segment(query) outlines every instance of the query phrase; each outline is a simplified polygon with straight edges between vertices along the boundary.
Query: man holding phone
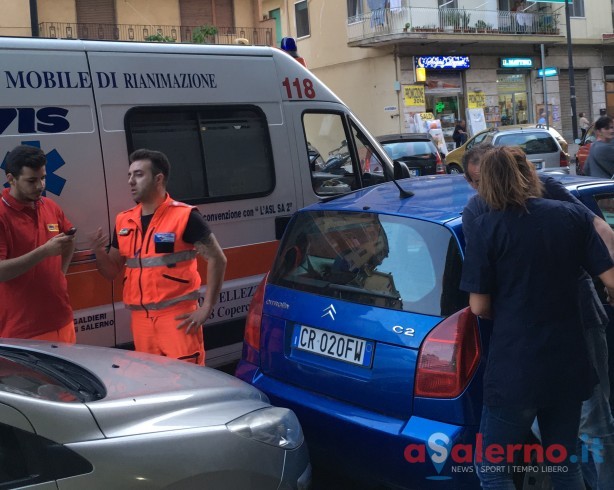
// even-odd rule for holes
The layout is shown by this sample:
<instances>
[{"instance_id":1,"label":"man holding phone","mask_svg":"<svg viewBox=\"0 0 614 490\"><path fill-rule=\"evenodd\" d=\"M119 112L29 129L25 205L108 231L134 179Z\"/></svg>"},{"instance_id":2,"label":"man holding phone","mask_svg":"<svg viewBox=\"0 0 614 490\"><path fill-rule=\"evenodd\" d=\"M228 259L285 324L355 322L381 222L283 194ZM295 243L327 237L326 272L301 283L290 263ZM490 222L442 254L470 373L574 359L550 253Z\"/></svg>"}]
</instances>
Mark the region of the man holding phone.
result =
<instances>
[{"instance_id":1,"label":"man holding phone","mask_svg":"<svg viewBox=\"0 0 614 490\"><path fill-rule=\"evenodd\" d=\"M9 188L3 190L0 205L0 296L2 303L0 310L0 337L46 340L74 343L76 339L72 311L69 301L66 275L74 250L74 228L58 205L42 194L45 188L46 170L46 158L44 152L35 146L19 145L6 155L5 168Z\"/></svg>"}]
</instances>

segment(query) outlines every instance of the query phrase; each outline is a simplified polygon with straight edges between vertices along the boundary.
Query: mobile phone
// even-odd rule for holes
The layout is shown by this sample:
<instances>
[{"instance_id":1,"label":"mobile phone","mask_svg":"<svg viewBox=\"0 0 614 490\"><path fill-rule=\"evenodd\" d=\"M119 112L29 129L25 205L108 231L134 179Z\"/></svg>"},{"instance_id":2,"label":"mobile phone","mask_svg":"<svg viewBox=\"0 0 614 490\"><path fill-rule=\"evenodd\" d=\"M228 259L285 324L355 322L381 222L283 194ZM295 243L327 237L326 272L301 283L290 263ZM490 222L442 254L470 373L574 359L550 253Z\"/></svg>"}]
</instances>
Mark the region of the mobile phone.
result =
<instances>
[{"instance_id":1,"label":"mobile phone","mask_svg":"<svg viewBox=\"0 0 614 490\"><path fill-rule=\"evenodd\" d=\"M73 227L71 228L65 232L65 235L71 236L75 234L77 230L75 227Z\"/></svg>"}]
</instances>

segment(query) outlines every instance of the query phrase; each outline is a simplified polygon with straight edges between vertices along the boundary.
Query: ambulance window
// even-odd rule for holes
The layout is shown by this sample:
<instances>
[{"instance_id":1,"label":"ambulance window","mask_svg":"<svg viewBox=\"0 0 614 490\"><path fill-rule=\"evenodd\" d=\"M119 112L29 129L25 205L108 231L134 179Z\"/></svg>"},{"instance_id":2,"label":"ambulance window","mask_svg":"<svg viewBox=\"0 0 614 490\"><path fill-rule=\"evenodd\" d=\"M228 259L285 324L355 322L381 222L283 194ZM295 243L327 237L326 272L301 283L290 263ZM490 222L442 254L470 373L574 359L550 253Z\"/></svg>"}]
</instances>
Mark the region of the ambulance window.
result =
<instances>
[{"instance_id":1,"label":"ambulance window","mask_svg":"<svg viewBox=\"0 0 614 490\"><path fill-rule=\"evenodd\" d=\"M259 109L251 107L216 107L163 108L140 108L131 110L127 116L127 131L129 149L147 148L162 151L168 156L172 167L168 188L170 195L177 200L192 203L232 200L269 194L275 186L274 167L266 117Z\"/></svg>"},{"instance_id":2,"label":"ambulance window","mask_svg":"<svg viewBox=\"0 0 614 490\"><path fill-rule=\"evenodd\" d=\"M326 113L304 113L303 118L303 123L305 139L305 147L309 165L312 185L315 193L322 196L328 196L348 192L357 189L360 185L353 170L358 166L353 164L353 159L348 144L348 137L346 133L342 114Z\"/></svg>"},{"instance_id":3,"label":"ambulance window","mask_svg":"<svg viewBox=\"0 0 614 490\"><path fill-rule=\"evenodd\" d=\"M373 147L361 130L352 123L351 128L355 143L362 173L362 186L366 187L384 182L386 180L383 167L384 163L381 161Z\"/></svg>"}]
</instances>

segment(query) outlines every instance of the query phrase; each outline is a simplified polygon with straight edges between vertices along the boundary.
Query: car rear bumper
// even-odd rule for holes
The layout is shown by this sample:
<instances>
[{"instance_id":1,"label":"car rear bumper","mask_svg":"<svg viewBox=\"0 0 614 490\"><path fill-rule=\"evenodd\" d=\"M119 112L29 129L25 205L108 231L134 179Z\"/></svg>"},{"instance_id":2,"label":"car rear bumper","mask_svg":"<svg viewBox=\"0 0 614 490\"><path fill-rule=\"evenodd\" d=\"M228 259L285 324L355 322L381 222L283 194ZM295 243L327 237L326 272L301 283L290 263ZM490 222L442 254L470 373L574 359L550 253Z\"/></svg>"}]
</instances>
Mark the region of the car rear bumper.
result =
<instances>
[{"instance_id":1,"label":"car rear bumper","mask_svg":"<svg viewBox=\"0 0 614 490\"><path fill-rule=\"evenodd\" d=\"M413 416L408 420L400 420L331 399L284 383L264 375L256 366L241 360L236 373L237 377L255 386L266 393L274 405L291 408L298 417L306 437L313 463L316 468L322 463L334 464L336 469L353 477L384 484L394 488L446 489L451 488L475 488L479 485L472 462L455 462L447 449L456 444L473 444L477 428L454 425ZM433 451L447 452L448 457L438 472L430 456Z\"/></svg>"}]
</instances>

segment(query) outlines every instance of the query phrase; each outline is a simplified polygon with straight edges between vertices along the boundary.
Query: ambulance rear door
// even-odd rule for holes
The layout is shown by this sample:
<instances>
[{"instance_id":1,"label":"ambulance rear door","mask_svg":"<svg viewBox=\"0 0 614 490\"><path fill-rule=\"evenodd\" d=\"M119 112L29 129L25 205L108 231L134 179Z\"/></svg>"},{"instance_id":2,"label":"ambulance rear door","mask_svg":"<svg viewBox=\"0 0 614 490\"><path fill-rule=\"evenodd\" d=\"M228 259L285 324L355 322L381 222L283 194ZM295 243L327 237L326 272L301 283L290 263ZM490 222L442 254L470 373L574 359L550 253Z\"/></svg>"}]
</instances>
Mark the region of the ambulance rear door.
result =
<instances>
[{"instance_id":1,"label":"ambulance rear door","mask_svg":"<svg viewBox=\"0 0 614 490\"><path fill-rule=\"evenodd\" d=\"M99 136L92 89L92 78L81 42L29 39L0 39L0 57L2 61L0 89L0 157L3 161L7 153L18 144L26 144L40 147L47 155L47 182L46 195L57 202L77 229L76 250L68 276L69 292L74 314L78 342L99 345L115 345L115 339L111 284L98 274L89 245L89 237L99 226L108 231L109 218ZM0 173L0 184L6 183L5 173Z\"/></svg>"}]
</instances>

